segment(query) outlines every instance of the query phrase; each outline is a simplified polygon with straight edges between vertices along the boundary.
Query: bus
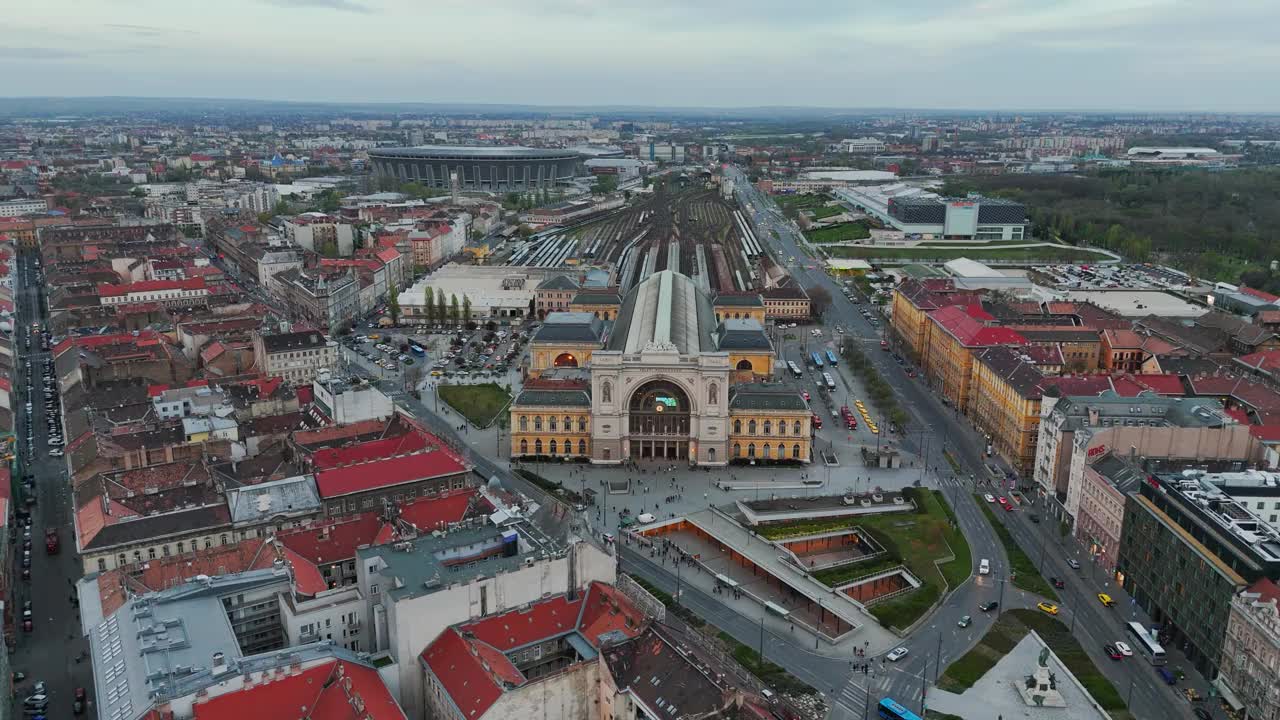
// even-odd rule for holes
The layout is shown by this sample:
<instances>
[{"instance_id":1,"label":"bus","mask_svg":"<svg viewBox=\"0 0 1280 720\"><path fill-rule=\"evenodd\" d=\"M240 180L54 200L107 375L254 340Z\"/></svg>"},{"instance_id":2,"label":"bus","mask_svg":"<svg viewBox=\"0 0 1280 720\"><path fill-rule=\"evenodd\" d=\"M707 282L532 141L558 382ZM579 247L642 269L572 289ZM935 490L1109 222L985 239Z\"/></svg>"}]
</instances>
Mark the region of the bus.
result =
<instances>
[{"instance_id":1,"label":"bus","mask_svg":"<svg viewBox=\"0 0 1280 720\"><path fill-rule=\"evenodd\" d=\"M413 353L420 356L424 355L425 351L423 347L417 344L411 343L410 346Z\"/></svg>"},{"instance_id":2,"label":"bus","mask_svg":"<svg viewBox=\"0 0 1280 720\"><path fill-rule=\"evenodd\" d=\"M922 720L919 716L891 698L886 697L879 702L877 706L879 717L888 720Z\"/></svg>"},{"instance_id":3,"label":"bus","mask_svg":"<svg viewBox=\"0 0 1280 720\"><path fill-rule=\"evenodd\" d=\"M1128 632L1135 646L1135 650L1141 653L1152 665L1161 666L1167 663L1166 654L1162 647L1140 622L1128 622L1127 626Z\"/></svg>"},{"instance_id":4,"label":"bus","mask_svg":"<svg viewBox=\"0 0 1280 720\"><path fill-rule=\"evenodd\" d=\"M800 368L796 363L792 361L787 362L788 369L794 378L802 378L802 372Z\"/></svg>"},{"instance_id":5,"label":"bus","mask_svg":"<svg viewBox=\"0 0 1280 720\"><path fill-rule=\"evenodd\" d=\"M834 368L837 364L837 357L832 350L827 350L825 354L828 364Z\"/></svg>"},{"instance_id":6,"label":"bus","mask_svg":"<svg viewBox=\"0 0 1280 720\"><path fill-rule=\"evenodd\" d=\"M823 379L823 383L828 391L833 391L836 389L836 385L830 373L824 372L822 375Z\"/></svg>"},{"instance_id":7,"label":"bus","mask_svg":"<svg viewBox=\"0 0 1280 720\"><path fill-rule=\"evenodd\" d=\"M824 363L820 355L815 351L811 353L810 359L815 367L819 368L823 367Z\"/></svg>"}]
</instances>

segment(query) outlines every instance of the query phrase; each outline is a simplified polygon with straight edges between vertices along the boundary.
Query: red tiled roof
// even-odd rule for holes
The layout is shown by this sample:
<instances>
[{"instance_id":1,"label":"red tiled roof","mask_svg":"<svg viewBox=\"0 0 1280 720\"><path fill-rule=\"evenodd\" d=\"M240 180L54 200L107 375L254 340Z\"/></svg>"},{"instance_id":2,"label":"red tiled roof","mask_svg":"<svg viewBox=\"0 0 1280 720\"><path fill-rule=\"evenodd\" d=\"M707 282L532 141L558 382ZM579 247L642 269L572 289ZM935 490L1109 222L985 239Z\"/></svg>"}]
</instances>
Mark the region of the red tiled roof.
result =
<instances>
[{"instance_id":1,"label":"red tiled roof","mask_svg":"<svg viewBox=\"0 0 1280 720\"><path fill-rule=\"evenodd\" d=\"M400 507L400 520L410 523L420 531L424 532L436 529L463 519L472 499L478 496L478 492L473 488L466 488L446 492L438 496L419 498Z\"/></svg>"},{"instance_id":2,"label":"red tiled roof","mask_svg":"<svg viewBox=\"0 0 1280 720\"><path fill-rule=\"evenodd\" d=\"M467 467L455 453L441 446L434 450L410 455L388 458L321 471L315 474L317 488L322 498L329 498L426 479L467 472Z\"/></svg>"},{"instance_id":3,"label":"red tiled roof","mask_svg":"<svg viewBox=\"0 0 1280 720\"><path fill-rule=\"evenodd\" d=\"M1239 291L1243 294L1248 295L1262 300L1266 302L1273 303L1280 301L1280 297L1263 291L1245 286L1240 286Z\"/></svg>"},{"instance_id":4,"label":"red tiled roof","mask_svg":"<svg viewBox=\"0 0 1280 720\"><path fill-rule=\"evenodd\" d=\"M1167 374L1137 374L1129 376L1132 381L1144 389L1153 391L1163 396L1185 396L1186 390L1179 375Z\"/></svg>"},{"instance_id":5,"label":"red tiled roof","mask_svg":"<svg viewBox=\"0 0 1280 720\"><path fill-rule=\"evenodd\" d=\"M131 293L152 292L171 290L198 290L207 288L204 278L197 277L178 280L153 280L122 284L99 283L97 287L98 296L123 296Z\"/></svg>"},{"instance_id":6,"label":"red tiled roof","mask_svg":"<svg viewBox=\"0 0 1280 720\"><path fill-rule=\"evenodd\" d=\"M335 659L300 672L273 679L195 703L192 708L194 720L243 720L247 718L267 718L321 720L402 720L406 717L374 668L357 663ZM357 710L355 705L357 696L362 710Z\"/></svg>"},{"instance_id":7,"label":"red tiled roof","mask_svg":"<svg viewBox=\"0 0 1280 720\"><path fill-rule=\"evenodd\" d=\"M971 317L979 321L988 322L995 320L995 316L986 311L979 302L972 302L964 306L965 312Z\"/></svg>"},{"instance_id":8,"label":"red tiled roof","mask_svg":"<svg viewBox=\"0 0 1280 720\"><path fill-rule=\"evenodd\" d=\"M1257 352L1235 358L1234 362L1264 373L1273 373L1280 368L1280 350L1270 350Z\"/></svg>"},{"instance_id":9,"label":"red tiled roof","mask_svg":"<svg viewBox=\"0 0 1280 720\"><path fill-rule=\"evenodd\" d=\"M402 435L379 439L354 445L320 449L311 455L314 470L326 470L373 460L419 452L429 447L428 436L424 433L413 432Z\"/></svg>"},{"instance_id":10,"label":"red tiled roof","mask_svg":"<svg viewBox=\"0 0 1280 720\"><path fill-rule=\"evenodd\" d=\"M1280 443L1280 424L1272 424L1268 425L1249 425L1249 431L1252 436L1263 442L1274 443Z\"/></svg>"},{"instance_id":11,"label":"red tiled roof","mask_svg":"<svg viewBox=\"0 0 1280 720\"><path fill-rule=\"evenodd\" d=\"M616 588L593 581L584 596L571 601L564 596L548 598L527 608L487 617L462 625L448 628L422 652L421 657L467 720L479 719L501 697L505 686L522 686L527 680L504 653L528 644L562 636L576 630L591 646L599 648L602 634L616 631L628 637L636 637L644 626L644 615Z\"/></svg>"},{"instance_id":12,"label":"red tiled roof","mask_svg":"<svg viewBox=\"0 0 1280 720\"><path fill-rule=\"evenodd\" d=\"M1261 596L1259 599L1264 602L1275 602L1280 603L1280 586L1268 578L1264 577L1256 581L1248 588L1248 592L1256 593Z\"/></svg>"},{"instance_id":13,"label":"red tiled roof","mask_svg":"<svg viewBox=\"0 0 1280 720\"><path fill-rule=\"evenodd\" d=\"M321 566L354 558L358 547L373 544L384 524L378 513L369 512L336 521L283 532L277 536L282 545L308 561Z\"/></svg>"},{"instance_id":14,"label":"red tiled roof","mask_svg":"<svg viewBox=\"0 0 1280 720\"><path fill-rule=\"evenodd\" d=\"M929 317L934 321L936 325L953 336L965 347L979 347L1004 344L1026 344L1025 338L1015 331L1004 327L984 325L972 316L962 307L953 305L929 313Z\"/></svg>"},{"instance_id":15,"label":"red tiled roof","mask_svg":"<svg viewBox=\"0 0 1280 720\"><path fill-rule=\"evenodd\" d=\"M1231 407L1227 408L1224 408L1224 413L1229 417L1233 419L1237 422L1244 425L1251 425L1251 422L1247 412L1241 408L1237 407Z\"/></svg>"}]
</instances>

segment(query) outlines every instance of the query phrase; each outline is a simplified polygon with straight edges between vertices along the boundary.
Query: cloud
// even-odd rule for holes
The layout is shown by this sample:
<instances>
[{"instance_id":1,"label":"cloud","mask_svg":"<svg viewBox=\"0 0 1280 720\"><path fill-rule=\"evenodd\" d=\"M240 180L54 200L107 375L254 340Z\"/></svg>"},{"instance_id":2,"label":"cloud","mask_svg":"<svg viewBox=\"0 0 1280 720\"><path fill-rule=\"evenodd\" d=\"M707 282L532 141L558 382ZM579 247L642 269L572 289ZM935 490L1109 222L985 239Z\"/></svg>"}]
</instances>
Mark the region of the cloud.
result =
<instances>
[{"instance_id":1,"label":"cloud","mask_svg":"<svg viewBox=\"0 0 1280 720\"><path fill-rule=\"evenodd\" d=\"M176 34L193 35L199 35L197 31L185 29L175 29L146 25L118 23L110 23L103 25L105 27L142 36L152 37Z\"/></svg>"},{"instance_id":2,"label":"cloud","mask_svg":"<svg viewBox=\"0 0 1280 720\"><path fill-rule=\"evenodd\" d=\"M85 57L85 53L79 51L49 47L0 47L0 59L41 60L53 60L76 59Z\"/></svg>"},{"instance_id":3,"label":"cloud","mask_svg":"<svg viewBox=\"0 0 1280 720\"><path fill-rule=\"evenodd\" d=\"M263 0L268 4L286 8L307 9L325 9L364 14L372 14L376 10L356 0Z\"/></svg>"}]
</instances>

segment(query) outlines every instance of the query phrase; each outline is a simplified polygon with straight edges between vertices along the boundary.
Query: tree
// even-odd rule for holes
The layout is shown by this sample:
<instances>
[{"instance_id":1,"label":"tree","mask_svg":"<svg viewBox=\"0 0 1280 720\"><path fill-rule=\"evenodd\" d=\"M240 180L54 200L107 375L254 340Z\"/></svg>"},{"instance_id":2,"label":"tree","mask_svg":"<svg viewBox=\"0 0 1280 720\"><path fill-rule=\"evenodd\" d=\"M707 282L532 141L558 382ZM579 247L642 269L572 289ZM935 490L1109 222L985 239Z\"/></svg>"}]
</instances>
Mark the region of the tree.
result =
<instances>
[{"instance_id":1,"label":"tree","mask_svg":"<svg viewBox=\"0 0 1280 720\"><path fill-rule=\"evenodd\" d=\"M289 203L285 199L280 199L273 208L271 212L272 216L291 215L292 213L292 209Z\"/></svg>"},{"instance_id":2,"label":"tree","mask_svg":"<svg viewBox=\"0 0 1280 720\"><path fill-rule=\"evenodd\" d=\"M830 306L832 302L832 297L829 291L820 286L814 286L806 290L810 300L811 306L811 315L814 317L821 317Z\"/></svg>"},{"instance_id":3,"label":"tree","mask_svg":"<svg viewBox=\"0 0 1280 720\"><path fill-rule=\"evenodd\" d=\"M401 309L398 302L398 289L393 286L389 289L387 307L394 326L399 324Z\"/></svg>"},{"instance_id":4,"label":"tree","mask_svg":"<svg viewBox=\"0 0 1280 720\"><path fill-rule=\"evenodd\" d=\"M135 187L130 191L130 195L135 198L144 198L147 196L147 192L143 188L139 187Z\"/></svg>"},{"instance_id":5,"label":"tree","mask_svg":"<svg viewBox=\"0 0 1280 720\"><path fill-rule=\"evenodd\" d=\"M443 291L435 295L436 303L436 315L440 322L445 322L447 317L446 302Z\"/></svg>"},{"instance_id":6,"label":"tree","mask_svg":"<svg viewBox=\"0 0 1280 720\"><path fill-rule=\"evenodd\" d=\"M470 322L472 319L472 304L470 298L464 293L462 300L462 317L465 322Z\"/></svg>"},{"instance_id":7,"label":"tree","mask_svg":"<svg viewBox=\"0 0 1280 720\"><path fill-rule=\"evenodd\" d=\"M456 294L451 294L449 305L449 316L451 320L455 325L458 323L460 315L460 307L458 298Z\"/></svg>"},{"instance_id":8,"label":"tree","mask_svg":"<svg viewBox=\"0 0 1280 720\"><path fill-rule=\"evenodd\" d=\"M597 194L604 195L613 192L617 189L617 178L613 175L598 175L592 191Z\"/></svg>"},{"instance_id":9,"label":"tree","mask_svg":"<svg viewBox=\"0 0 1280 720\"><path fill-rule=\"evenodd\" d=\"M437 319L433 299L434 301L434 290L428 285L424 290L424 306L427 322L433 322Z\"/></svg>"},{"instance_id":10,"label":"tree","mask_svg":"<svg viewBox=\"0 0 1280 720\"><path fill-rule=\"evenodd\" d=\"M321 211L327 213L332 213L337 211L340 207L341 200L343 196L342 193L334 189L328 189L322 193L318 199L318 206Z\"/></svg>"},{"instance_id":11,"label":"tree","mask_svg":"<svg viewBox=\"0 0 1280 720\"><path fill-rule=\"evenodd\" d=\"M517 231L518 234L522 239L530 237L534 232L532 228L527 224L521 224Z\"/></svg>"}]
</instances>

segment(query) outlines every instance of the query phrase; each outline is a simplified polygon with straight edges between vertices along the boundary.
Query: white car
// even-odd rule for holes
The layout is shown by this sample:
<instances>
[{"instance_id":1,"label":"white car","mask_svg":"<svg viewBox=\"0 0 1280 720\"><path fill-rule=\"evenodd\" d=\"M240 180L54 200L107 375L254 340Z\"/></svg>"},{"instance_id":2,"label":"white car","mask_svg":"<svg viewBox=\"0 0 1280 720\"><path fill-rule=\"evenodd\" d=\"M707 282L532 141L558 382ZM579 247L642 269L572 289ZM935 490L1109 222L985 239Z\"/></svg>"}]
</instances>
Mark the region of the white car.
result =
<instances>
[{"instance_id":1,"label":"white car","mask_svg":"<svg viewBox=\"0 0 1280 720\"><path fill-rule=\"evenodd\" d=\"M995 497L993 495L989 494L985 494L984 499L989 503L995 503L996 501Z\"/></svg>"},{"instance_id":2,"label":"white car","mask_svg":"<svg viewBox=\"0 0 1280 720\"><path fill-rule=\"evenodd\" d=\"M887 659L892 662L896 662L907 655L909 652L907 648L903 647L897 647L889 652L886 656Z\"/></svg>"},{"instance_id":3,"label":"white car","mask_svg":"<svg viewBox=\"0 0 1280 720\"><path fill-rule=\"evenodd\" d=\"M637 516L637 521L642 524L648 524L654 522L656 518L653 514L649 513L642 513Z\"/></svg>"},{"instance_id":4,"label":"white car","mask_svg":"<svg viewBox=\"0 0 1280 720\"><path fill-rule=\"evenodd\" d=\"M988 559L983 558L980 562L979 574L984 575L988 575L990 572L990 564Z\"/></svg>"},{"instance_id":5,"label":"white car","mask_svg":"<svg viewBox=\"0 0 1280 720\"><path fill-rule=\"evenodd\" d=\"M1134 651L1124 642L1118 641L1113 643L1113 645L1123 656L1132 656Z\"/></svg>"}]
</instances>

